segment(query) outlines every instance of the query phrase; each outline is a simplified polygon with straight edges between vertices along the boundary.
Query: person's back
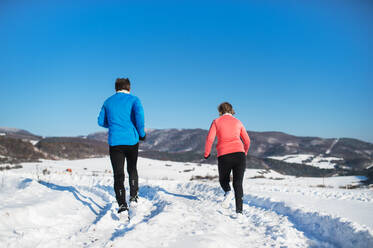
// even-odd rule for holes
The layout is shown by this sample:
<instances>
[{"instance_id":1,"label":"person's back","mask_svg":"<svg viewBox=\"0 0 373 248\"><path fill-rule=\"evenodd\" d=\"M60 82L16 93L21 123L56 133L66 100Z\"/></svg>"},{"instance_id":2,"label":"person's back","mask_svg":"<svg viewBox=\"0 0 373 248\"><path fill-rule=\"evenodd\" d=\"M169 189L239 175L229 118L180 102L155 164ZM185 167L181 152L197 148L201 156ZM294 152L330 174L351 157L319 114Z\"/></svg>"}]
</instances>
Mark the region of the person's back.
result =
<instances>
[{"instance_id":1,"label":"person's back","mask_svg":"<svg viewBox=\"0 0 373 248\"><path fill-rule=\"evenodd\" d=\"M123 145L135 145L139 141L139 137L145 137L144 126L144 114L139 99L135 96L131 95L127 93L118 92L110 97L105 101L104 106L106 114L106 124L109 129L108 136L108 142L110 146ZM99 119L99 124L105 122L104 116Z\"/></svg>"},{"instance_id":2,"label":"person's back","mask_svg":"<svg viewBox=\"0 0 373 248\"><path fill-rule=\"evenodd\" d=\"M222 155L237 151L246 152L243 144L241 141L241 136L246 137L243 133L244 127L241 122L230 114L226 114L214 120L216 127L216 134L218 141L217 148L219 155Z\"/></svg>"},{"instance_id":3,"label":"person's back","mask_svg":"<svg viewBox=\"0 0 373 248\"><path fill-rule=\"evenodd\" d=\"M119 207L118 213L124 212L128 213L128 209L124 185L124 167L125 159L127 162L127 170L129 175L130 197L130 203L137 204L138 194L138 180L137 165L139 140L145 140L144 119L144 112L140 101L136 96L130 95L130 82L128 78L117 78L115 85L116 93L107 99L102 106L98 119L98 125L109 129L108 138L110 157L114 175L114 189Z\"/></svg>"},{"instance_id":4,"label":"person's back","mask_svg":"<svg viewBox=\"0 0 373 248\"><path fill-rule=\"evenodd\" d=\"M240 120L232 116L232 114L227 113L222 115L216 119L212 122L208 136L206 140L205 152L205 156L208 156L210 153L212 145L216 135L218 141L216 146L217 150L219 156L235 152L243 152L247 154L250 144L250 140L244 127ZM242 144L241 138L244 142Z\"/></svg>"}]
</instances>

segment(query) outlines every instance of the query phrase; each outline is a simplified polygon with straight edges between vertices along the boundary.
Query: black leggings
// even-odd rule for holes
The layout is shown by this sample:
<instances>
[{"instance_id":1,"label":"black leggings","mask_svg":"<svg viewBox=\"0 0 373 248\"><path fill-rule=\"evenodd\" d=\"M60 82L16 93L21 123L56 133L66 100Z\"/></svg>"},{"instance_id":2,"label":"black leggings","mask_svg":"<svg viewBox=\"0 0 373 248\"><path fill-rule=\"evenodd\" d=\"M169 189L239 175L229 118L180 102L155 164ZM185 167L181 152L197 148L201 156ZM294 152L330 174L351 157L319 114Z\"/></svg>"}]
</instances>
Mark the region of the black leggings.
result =
<instances>
[{"instance_id":1,"label":"black leggings","mask_svg":"<svg viewBox=\"0 0 373 248\"><path fill-rule=\"evenodd\" d=\"M138 177L137 168L138 148L138 144L132 146L126 145L110 146L110 157L112 165L114 177L114 190L116 195L116 199L119 205L123 205L127 206L126 199L124 184L125 177L124 168L125 158L127 162L127 171L129 175L130 196L136 196L138 191Z\"/></svg>"},{"instance_id":2,"label":"black leggings","mask_svg":"<svg viewBox=\"0 0 373 248\"><path fill-rule=\"evenodd\" d=\"M236 212L242 212L243 193L243 189L242 185L246 164L246 160L245 153L241 152L235 152L237 153L232 153L220 156L218 160L219 182L224 191L227 192L231 190L230 184L230 174L233 170L233 186L235 194Z\"/></svg>"}]
</instances>

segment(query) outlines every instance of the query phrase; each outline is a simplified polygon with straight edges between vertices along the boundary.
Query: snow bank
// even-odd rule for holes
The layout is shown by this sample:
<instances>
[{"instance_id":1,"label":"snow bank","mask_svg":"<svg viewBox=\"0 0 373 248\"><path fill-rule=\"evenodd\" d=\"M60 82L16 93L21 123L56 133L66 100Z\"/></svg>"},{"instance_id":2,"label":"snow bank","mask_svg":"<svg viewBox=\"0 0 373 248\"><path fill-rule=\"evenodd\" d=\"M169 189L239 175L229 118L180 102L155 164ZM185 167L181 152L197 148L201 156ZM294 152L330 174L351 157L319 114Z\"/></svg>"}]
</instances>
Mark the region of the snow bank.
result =
<instances>
[{"instance_id":1,"label":"snow bank","mask_svg":"<svg viewBox=\"0 0 373 248\"><path fill-rule=\"evenodd\" d=\"M286 216L294 225L297 229L304 232L307 237L313 240L320 240L336 247L354 248L359 247L364 247L368 248L373 247L373 235L369 230L359 227L348 221L338 218L334 218L330 215L326 215L316 212L304 212L299 209L293 209L289 207L283 202L275 202L268 198L262 198L250 195L245 195L244 202L250 206L262 208L269 210L274 211L278 214Z\"/></svg>"},{"instance_id":2,"label":"snow bank","mask_svg":"<svg viewBox=\"0 0 373 248\"><path fill-rule=\"evenodd\" d=\"M77 232L81 229L81 224L90 221L94 221L101 209L97 202L102 203L99 198L94 200L89 194L83 193L75 187L59 185L42 181L38 182L29 178L13 178L11 177L6 179L6 185L1 193L0 214L1 221L0 224L0 243L4 245L3 247L35 247L41 244L46 244L50 241L49 245L54 246L62 246L60 234L63 233L67 234ZM57 243L52 243L53 239Z\"/></svg>"}]
</instances>

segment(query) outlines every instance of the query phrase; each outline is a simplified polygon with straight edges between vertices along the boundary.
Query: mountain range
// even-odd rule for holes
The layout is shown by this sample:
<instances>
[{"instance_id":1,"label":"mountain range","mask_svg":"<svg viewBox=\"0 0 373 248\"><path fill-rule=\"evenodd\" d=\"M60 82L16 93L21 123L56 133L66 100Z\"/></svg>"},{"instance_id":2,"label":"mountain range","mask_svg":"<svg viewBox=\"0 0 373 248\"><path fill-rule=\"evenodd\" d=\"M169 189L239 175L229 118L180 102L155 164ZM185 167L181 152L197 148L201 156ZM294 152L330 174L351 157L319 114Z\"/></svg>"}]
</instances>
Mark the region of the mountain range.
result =
<instances>
[{"instance_id":1,"label":"mountain range","mask_svg":"<svg viewBox=\"0 0 373 248\"><path fill-rule=\"evenodd\" d=\"M316 137L299 137L280 132L260 132L248 131L251 141L251 146L246 162L248 168L272 169L284 174L300 176L327 176L339 174L365 174L373 168L373 144L350 138L328 139ZM42 159L76 159L108 155L107 132L99 132L77 137L50 137L44 138L24 130L11 128L0 128L0 163L17 163ZM167 160L184 162L217 163L216 150L212 149L212 155L206 162L203 158L204 146L207 130L199 129L147 129L146 142L140 142L140 156L162 160Z\"/></svg>"}]
</instances>

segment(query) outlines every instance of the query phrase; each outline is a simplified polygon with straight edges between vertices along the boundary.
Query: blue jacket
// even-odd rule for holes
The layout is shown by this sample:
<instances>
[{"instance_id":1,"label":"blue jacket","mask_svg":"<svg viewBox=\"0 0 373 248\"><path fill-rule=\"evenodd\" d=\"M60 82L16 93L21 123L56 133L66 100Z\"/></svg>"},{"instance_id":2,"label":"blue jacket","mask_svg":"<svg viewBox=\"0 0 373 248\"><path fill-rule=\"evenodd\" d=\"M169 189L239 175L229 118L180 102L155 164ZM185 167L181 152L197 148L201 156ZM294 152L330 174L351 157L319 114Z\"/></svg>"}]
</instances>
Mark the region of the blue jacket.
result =
<instances>
[{"instance_id":1,"label":"blue jacket","mask_svg":"<svg viewBox=\"0 0 373 248\"><path fill-rule=\"evenodd\" d=\"M118 92L106 100L103 105L100 113L98 117L98 125L109 129L108 136L108 142L110 146L123 145L136 145L139 141L139 137L145 137L144 124L144 110L138 97L126 93Z\"/></svg>"}]
</instances>

